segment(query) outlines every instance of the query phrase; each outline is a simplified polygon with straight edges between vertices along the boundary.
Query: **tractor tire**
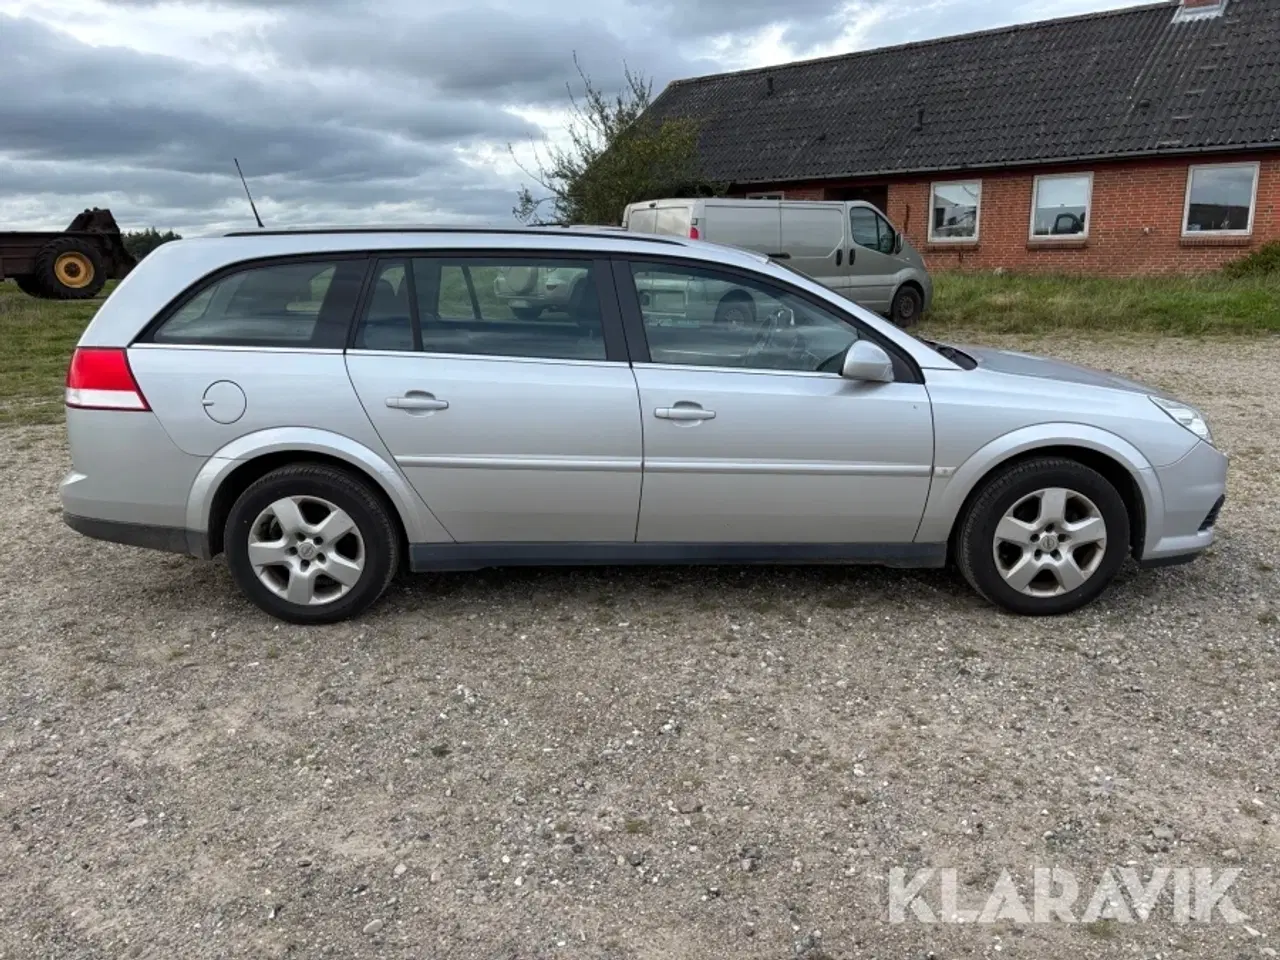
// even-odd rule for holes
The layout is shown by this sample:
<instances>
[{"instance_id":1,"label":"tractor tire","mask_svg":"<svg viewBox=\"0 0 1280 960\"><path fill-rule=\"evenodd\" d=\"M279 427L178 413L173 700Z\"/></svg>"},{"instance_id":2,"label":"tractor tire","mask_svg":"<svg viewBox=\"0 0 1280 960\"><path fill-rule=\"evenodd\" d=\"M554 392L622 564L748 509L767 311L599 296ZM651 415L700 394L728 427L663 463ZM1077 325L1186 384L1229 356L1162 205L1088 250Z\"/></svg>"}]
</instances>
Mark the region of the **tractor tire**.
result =
<instances>
[{"instance_id":1,"label":"tractor tire","mask_svg":"<svg viewBox=\"0 0 1280 960\"><path fill-rule=\"evenodd\" d=\"M37 255L33 282L39 286L47 298L62 300L78 300L91 299L100 293L107 279L101 254L92 243L77 237L61 237L46 244Z\"/></svg>"},{"instance_id":2,"label":"tractor tire","mask_svg":"<svg viewBox=\"0 0 1280 960\"><path fill-rule=\"evenodd\" d=\"M42 287L38 282L35 275L24 275L13 278L15 283L22 292L30 296L37 298L43 298L47 296Z\"/></svg>"}]
</instances>

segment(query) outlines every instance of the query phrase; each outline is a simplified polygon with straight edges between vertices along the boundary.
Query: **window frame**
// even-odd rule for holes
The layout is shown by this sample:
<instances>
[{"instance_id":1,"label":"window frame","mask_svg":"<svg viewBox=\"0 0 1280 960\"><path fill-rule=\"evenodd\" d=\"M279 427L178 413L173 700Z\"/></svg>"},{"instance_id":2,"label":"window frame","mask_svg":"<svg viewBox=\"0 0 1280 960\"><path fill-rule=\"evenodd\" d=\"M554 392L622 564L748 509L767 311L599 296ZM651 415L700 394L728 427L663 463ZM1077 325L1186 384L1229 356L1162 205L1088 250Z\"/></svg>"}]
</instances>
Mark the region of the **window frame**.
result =
<instances>
[{"instance_id":1,"label":"window frame","mask_svg":"<svg viewBox=\"0 0 1280 960\"><path fill-rule=\"evenodd\" d=\"M372 268L379 254L366 251L316 251L307 253L249 258L226 264L194 280L168 301L130 342L129 346L145 346L158 349L180 349L254 350L284 352L331 353L343 352L362 309L367 289L371 286ZM363 262L363 274L350 290L339 292L349 301L343 305L347 313L344 330L340 332L337 323L333 323L333 335L322 345L301 346L295 343L283 343L266 340L256 343L243 343L210 341L195 343L179 343L157 342L154 336L185 306L222 281L237 274L278 266L288 266L307 262L337 265L354 262Z\"/></svg>"},{"instance_id":2,"label":"window frame","mask_svg":"<svg viewBox=\"0 0 1280 960\"><path fill-rule=\"evenodd\" d=\"M1033 242L1078 241L1087 240L1090 235L1092 220L1092 200L1094 189L1094 171L1035 175L1034 180L1031 201L1029 232L1029 240ZM1088 183L1085 208L1084 232L1077 234L1059 234L1049 233L1041 235L1035 232L1038 209L1038 198L1042 182L1050 180L1067 180L1070 179L1087 179Z\"/></svg>"},{"instance_id":3,"label":"window frame","mask_svg":"<svg viewBox=\"0 0 1280 960\"><path fill-rule=\"evenodd\" d=\"M859 337L881 346L889 355L893 363L895 382L921 384L925 382L923 371L913 358L892 341L843 308L773 276L760 274L734 266L710 261L688 259L659 254L630 253L612 259L612 269L631 363L658 366L674 370L717 372L750 375L843 379L839 373L777 370L762 368L730 367L663 364L652 360L640 302L632 271L634 266L639 265L676 270L685 269L709 271L776 288L808 304L831 314L855 328Z\"/></svg>"},{"instance_id":4,"label":"window frame","mask_svg":"<svg viewBox=\"0 0 1280 960\"><path fill-rule=\"evenodd\" d=\"M1252 236L1256 219L1258 195L1261 177L1261 161L1239 161L1237 162L1192 164L1188 166L1186 181L1184 206L1181 227L1181 237L1185 239L1208 238L1243 238ZM1244 168L1253 169L1253 184L1249 210L1249 218L1247 228L1243 230L1232 230L1192 231L1188 229L1194 179L1196 171L1214 169L1241 169Z\"/></svg>"},{"instance_id":5,"label":"window frame","mask_svg":"<svg viewBox=\"0 0 1280 960\"><path fill-rule=\"evenodd\" d=\"M958 179L931 182L930 189L927 239L930 244L978 244L980 237L984 189L984 182L982 178ZM961 184L968 185L974 183L977 187L977 206L975 214L974 234L970 237L936 237L934 231L934 221L935 201L938 188Z\"/></svg>"},{"instance_id":6,"label":"window frame","mask_svg":"<svg viewBox=\"0 0 1280 960\"><path fill-rule=\"evenodd\" d=\"M629 363L629 355L612 274L608 260L596 251L580 250L509 248L487 248L397 248L369 252L371 267L348 330L347 351L362 355L389 355L444 359L587 365ZM441 267L468 260L468 265L509 266L511 261L550 261L565 265L581 264L589 269L594 277L601 314L602 335L605 351L604 358L587 359L543 357L506 354L453 353L426 350L421 328L415 260L441 260ZM412 275L410 314L415 346L424 347L410 351L378 350L353 346L373 296L374 282L384 263L402 261L406 264L406 277Z\"/></svg>"}]
</instances>

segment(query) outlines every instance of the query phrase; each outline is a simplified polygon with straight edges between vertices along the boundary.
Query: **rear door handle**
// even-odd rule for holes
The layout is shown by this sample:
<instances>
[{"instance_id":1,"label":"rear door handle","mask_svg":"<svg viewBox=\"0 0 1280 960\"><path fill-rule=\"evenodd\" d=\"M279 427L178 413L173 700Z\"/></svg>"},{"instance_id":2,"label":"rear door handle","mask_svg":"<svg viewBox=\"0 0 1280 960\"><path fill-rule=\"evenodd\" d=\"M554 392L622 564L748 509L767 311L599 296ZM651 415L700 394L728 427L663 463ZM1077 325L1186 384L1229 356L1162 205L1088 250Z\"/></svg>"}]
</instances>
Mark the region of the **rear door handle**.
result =
<instances>
[{"instance_id":1,"label":"rear door handle","mask_svg":"<svg viewBox=\"0 0 1280 960\"><path fill-rule=\"evenodd\" d=\"M429 394L412 394L401 397L386 398L386 406L390 408L408 411L437 411L449 409L449 402L437 399Z\"/></svg>"},{"instance_id":2,"label":"rear door handle","mask_svg":"<svg viewBox=\"0 0 1280 960\"><path fill-rule=\"evenodd\" d=\"M716 415L714 411L707 410L695 405L678 405L674 407L655 409L654 414L656 418L681 422L688 422L705 421L715 419Z\"/></svg>"}]
</instances>

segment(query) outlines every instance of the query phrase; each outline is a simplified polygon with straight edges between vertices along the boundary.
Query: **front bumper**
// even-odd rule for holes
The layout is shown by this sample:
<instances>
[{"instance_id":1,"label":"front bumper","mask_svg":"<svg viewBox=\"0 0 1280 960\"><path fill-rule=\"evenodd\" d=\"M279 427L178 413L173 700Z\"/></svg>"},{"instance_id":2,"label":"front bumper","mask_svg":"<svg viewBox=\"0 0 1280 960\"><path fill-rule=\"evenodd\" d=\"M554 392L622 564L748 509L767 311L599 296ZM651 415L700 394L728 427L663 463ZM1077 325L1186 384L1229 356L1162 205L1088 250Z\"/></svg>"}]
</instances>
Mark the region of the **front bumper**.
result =
<instances>
[{"instance_id":1,"label":"front bumper","mask_svg":"<svg viewBox=\"0 0 1280 960\"><path fill-rule=\"evenodd\" d=\"M1144 549L1138 560L1144 567L1163 566L1195 559L1214 543L1218 516L1225 502L1228 465L1228 458L1209 443L1199 442L1187 455L1173 464L1150 471L1160 494L1160 509L1148 516Z\"/></svg>"}]
</instances>

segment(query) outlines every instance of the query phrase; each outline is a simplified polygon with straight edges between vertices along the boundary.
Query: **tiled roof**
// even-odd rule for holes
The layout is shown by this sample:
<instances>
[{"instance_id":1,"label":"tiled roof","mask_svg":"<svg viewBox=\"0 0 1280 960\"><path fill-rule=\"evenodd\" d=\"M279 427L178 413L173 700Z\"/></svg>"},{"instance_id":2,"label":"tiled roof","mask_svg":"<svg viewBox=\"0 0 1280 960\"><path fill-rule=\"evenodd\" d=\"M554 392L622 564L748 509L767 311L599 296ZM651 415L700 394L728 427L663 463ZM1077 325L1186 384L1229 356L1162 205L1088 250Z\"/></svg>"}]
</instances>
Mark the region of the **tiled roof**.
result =
<instances>
[{"instance_id":1,"label":"tiled roof","mask_svg":"<svg viewBox=\"0 0 1280 960\"><path fill-rule=\"evenodd\" d=\"M1181 19L1175 1L753 70L681 81L669 84L650 109L654 117L687 116L699 119L702 172L708 179L742 183L953 170L1029 163L1239 149L1280 144L1280 0L1230 0L1221 16Z\"/></svg>"}]
</instances>

